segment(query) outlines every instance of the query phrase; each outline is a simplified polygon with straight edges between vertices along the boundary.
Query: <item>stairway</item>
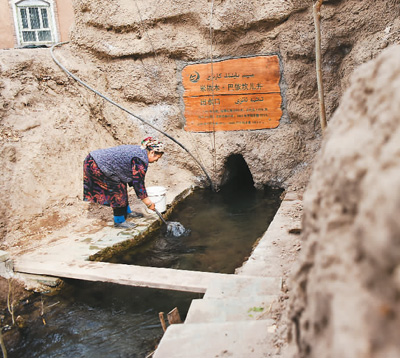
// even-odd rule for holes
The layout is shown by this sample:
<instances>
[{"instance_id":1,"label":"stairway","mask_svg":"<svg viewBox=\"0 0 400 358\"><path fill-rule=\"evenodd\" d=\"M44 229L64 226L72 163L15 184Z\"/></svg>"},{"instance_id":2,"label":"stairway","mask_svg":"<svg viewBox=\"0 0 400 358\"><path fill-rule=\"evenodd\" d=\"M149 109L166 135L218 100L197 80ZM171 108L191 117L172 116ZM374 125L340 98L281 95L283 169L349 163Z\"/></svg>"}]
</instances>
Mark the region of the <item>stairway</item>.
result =
<instances>
[{"instance_id":1,"label":"stairway","mask_svg":"<svg viewBox=\"0 0 400 358\"><path fill-rule=\"evenodd\" d=\"M289 192L285 197L276 215L249 258L241 267L237 269L235 275L223 275L210 279L203 299L192 301L184 324L173 324L168 327L152 358L215 358L219 357L242 358L276 358L281 357L273 341L274 337L275 323L271 315L271 308L278 299L282 286L282 278L292 263L285 261L285 253L295 249L299 243L296 235L290 235L291 229L301 228L301 220L302 204L301 199L296 192Z\"/></svg>"},{"instance_id":2,"label":"stairway","mask_svg":"<svg viewBox=\"0 0 400 358\"><path fill-rule=\"evenodd\" d=\"M281 286L281 278L231 275L222 279L216 279L211 282L203 298L192 301L184 324L175 324L168 327L153 357L154 358L208 358L221 357L244 358L274 357L272 338L275 327L275 323L270 314L272 306L277 301Z\"/></svg>"}]
</instances>

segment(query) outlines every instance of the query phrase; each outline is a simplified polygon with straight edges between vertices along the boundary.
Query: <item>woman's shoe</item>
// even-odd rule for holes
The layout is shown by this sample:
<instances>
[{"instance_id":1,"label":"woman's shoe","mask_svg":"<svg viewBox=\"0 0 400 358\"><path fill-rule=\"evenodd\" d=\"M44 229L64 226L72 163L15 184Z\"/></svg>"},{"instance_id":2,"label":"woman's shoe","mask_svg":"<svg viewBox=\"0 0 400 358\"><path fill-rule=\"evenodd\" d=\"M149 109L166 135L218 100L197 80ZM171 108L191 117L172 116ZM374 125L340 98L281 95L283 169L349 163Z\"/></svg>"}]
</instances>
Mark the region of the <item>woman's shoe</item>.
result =
<instances>
[{"instance_id":1,"label":"woman's shoe","mask_svg":"<svg viewBox=\"0 0 400 358\"><path fill-rule=\"evenodd\" d=\"M127 218L142 218L144 215L142 213L136 212L132 212L128 214L127 213Z\"/></svg>"},{"instance_id":2,"label":"woman's shoe","mask_svg":"<svg viewBox=\"0 0 400 358\"><path fill-rule=\"evenodd\" d=\"M133 223L125 221L121 223L114 223L114 227L116 228L127 229L132 229L136 227L137 225Z\"/></svg>"}]
</instances>

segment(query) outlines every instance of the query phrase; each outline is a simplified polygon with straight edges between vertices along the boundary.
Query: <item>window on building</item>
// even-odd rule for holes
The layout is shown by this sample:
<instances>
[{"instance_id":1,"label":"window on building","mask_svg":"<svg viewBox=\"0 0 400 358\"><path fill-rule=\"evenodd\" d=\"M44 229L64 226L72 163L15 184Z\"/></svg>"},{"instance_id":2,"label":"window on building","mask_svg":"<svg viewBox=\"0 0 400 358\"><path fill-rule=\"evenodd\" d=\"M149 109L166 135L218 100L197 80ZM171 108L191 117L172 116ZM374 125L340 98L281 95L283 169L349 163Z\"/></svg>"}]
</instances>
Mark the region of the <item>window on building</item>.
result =
<instances>
[{"instance_id":1,"label":"window on building","mask_svg":"<svg viewBox=\"0 0 400 358\"><path fill-rule=\"evenodd\" d=\"M33 45L50 44L55 42L55 35L53 27L53 10L51 5L49 2L38 0L25 0L16 3L16 14L18 22L18 27L19 41L20 45Z\"/></svg>"}]
</instances>

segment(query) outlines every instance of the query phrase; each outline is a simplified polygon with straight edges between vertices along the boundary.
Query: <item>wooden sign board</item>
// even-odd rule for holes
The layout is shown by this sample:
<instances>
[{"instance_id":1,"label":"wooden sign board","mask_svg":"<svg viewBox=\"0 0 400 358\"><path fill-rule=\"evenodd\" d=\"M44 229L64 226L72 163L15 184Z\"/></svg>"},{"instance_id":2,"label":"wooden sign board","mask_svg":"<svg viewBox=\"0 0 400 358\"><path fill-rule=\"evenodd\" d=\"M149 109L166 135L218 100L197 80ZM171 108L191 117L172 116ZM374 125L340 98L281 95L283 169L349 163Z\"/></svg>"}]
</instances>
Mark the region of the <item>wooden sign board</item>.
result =
<instances>
[{"instance_id":1,"label":"wooden sign board","mask_svg":"<svg viewBox=\"0 0 400 358\"><path fill-rule=\"evenodd\" d=\"M280 68L278 56L260 56L249 58L233 59L212 63L187 65L182 72L184 91L185 116L186 120L185 130L196 132L227 131L234 130L250 130L270 128L277 128L282 114L281 104L282 100L279 84L280 78Z\"/></svg>"}]
</instances>

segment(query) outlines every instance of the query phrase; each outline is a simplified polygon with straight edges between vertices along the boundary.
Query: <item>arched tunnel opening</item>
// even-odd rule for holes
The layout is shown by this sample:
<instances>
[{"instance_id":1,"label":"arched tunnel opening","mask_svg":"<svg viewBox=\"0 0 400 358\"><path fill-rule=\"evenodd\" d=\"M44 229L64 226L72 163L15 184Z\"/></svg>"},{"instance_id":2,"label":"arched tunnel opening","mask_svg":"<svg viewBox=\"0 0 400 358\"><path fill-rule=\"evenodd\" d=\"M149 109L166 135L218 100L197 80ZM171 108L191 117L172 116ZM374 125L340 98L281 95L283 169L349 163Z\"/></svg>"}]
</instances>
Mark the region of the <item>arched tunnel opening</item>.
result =
<instances>
[{"instance_id":1,"label":"arched tunnel opening","mask_svg":"<svg viewBox=\"0 0 400 358\"><path fill-rule=\"evenodd\" d=\"M225 165L225 169L222 177L221 184L221 190L225 191L236 192L241 192L255 190L254 185L254 181L252 175L246 162L241 154L233 154L227 158Z\"/></svg>"},{"instance_id":2,"label":"arched tunnel opening","mask_svg":"<svg viewBox=\"0 0 400 358\"><path fill-rule=\"evenodd\" d=\"M261 203L259 201L261 197L267 211L271 209L275 214L280 204L280 196L283 191L283 189L266 185L265 184L262 190L257 190L251 172L245 160L241 154L232 154L225 160L225 166L221 181L220 189L220 193L225 203L231 207L236 207L247 210L255 205L257 206ZM258 215L263 216L264 212L260 206L260 210L254 210Z\"/></svg>"}]
</instances>

